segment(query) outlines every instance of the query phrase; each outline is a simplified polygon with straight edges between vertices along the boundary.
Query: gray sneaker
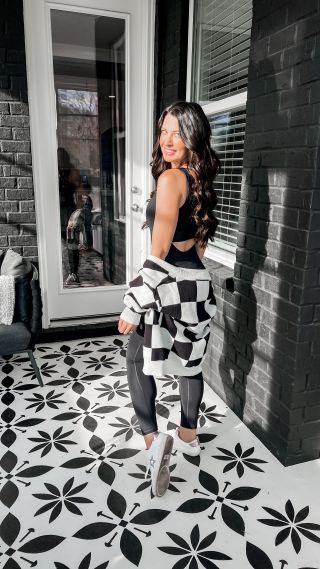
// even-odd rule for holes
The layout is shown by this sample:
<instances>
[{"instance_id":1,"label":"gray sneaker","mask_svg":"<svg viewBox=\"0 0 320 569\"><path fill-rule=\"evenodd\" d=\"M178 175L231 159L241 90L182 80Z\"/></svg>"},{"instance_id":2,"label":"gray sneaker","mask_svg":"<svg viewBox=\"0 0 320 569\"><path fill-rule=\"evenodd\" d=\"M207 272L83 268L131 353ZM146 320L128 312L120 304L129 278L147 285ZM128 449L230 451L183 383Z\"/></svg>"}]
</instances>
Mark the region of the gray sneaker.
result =
<instances>
[{"instance_id":1,"label":"gray sneaker","mask_svg":"<svg viewBox=\"0 0 320 569\"><path fill-rule=\"evenodd\" d=\"M151 484L153 495L160 497L164 495L170 483L170 473L169 468L173 442L173 437L167 434L160 432L154 439L148 451L148 461L147 474L150 470L151 478Z\"/></svg>"}]
</instances>

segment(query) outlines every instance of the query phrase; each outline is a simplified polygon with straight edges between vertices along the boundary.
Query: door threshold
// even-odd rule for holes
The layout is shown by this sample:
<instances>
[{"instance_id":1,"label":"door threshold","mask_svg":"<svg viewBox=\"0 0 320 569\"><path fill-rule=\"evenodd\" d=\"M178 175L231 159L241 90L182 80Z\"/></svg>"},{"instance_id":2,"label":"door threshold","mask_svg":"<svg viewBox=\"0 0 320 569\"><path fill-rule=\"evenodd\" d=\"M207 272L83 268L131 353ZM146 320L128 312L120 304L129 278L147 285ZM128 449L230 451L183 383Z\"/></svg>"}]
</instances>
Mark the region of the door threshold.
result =
<instances>
[{"instance_id":1,"label":"door threshold","mask_svg":"<svg viewBox=\"0 0 320 569\"><path fill-rule=\"evenodd\" d=\"M117 323L119 319L120 313L118 314L108 316L104 315L100 316L80 317L61 319L57 319L51 320L48 328L45 329L62 328L67 327L71 329L75 327L97 324L103 325L104 323L109 325Z\"/></svg>"},{"instance_id":2,"label":"door threshold","mask_svg":"<svg viewBox=\"0 0 320 569\"><path fill-rule=\"evenodd\" d=\"M120 335L118 328L118 319L117 315L110 316L86 318L66 319L62 319L51 322L50 327L42 330L36 343L61 342L67 342L72 340L87 339L104 336L116 336Z\"/></svg>"}]
</instances>

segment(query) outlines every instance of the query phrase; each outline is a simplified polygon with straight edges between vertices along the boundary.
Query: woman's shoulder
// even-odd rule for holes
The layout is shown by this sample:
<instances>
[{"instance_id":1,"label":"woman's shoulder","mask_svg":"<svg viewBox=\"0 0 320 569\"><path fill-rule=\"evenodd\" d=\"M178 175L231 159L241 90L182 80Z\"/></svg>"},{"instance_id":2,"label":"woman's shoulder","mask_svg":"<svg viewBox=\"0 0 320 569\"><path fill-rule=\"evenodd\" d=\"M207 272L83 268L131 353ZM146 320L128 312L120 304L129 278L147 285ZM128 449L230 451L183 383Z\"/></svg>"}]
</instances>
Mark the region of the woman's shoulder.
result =
<instances>
[{"instance_id":1,"label":"woman's shoulder","mask_svg":"<svg viewBox=\"0 0 320 569\"><path fill-rule=\"evenodd\" d=\"M161 174L158 179L158 183L171 183L176 180L183 176L183 174L179 168L170 168L161 173Z\"/></svg>"},{"instance_id":2,"label":"woman's shoulder","mask_svg":"<svg viewBox=\"0 0 320 569\"><path fill-rule=\"evenodd\" d=\"M174 192L178 198L179 208L186 199L187 189L186 178L183 172L178 168L171 168L166 170L159 176L157 186L157 195L163 194L164 200L166 195L172 194Z\"/></svg>"},{"instance_id":3,"label":"woman's shoulder","mask_svg":"<svg viewBox=\"0 0 320 569\"><path fill-rule=\"evenodd\" d=\"M186 184L186 171L188 174L187 176L189 181L189 176L194 179L196 174L192 171L191 171L186 168L172 168L164 171L158 178L157 186L158 188L159 184L163 187L164 186L171 186L175 185L178 190L183 193L185 192Z\"/></svg>"}]
</instances>

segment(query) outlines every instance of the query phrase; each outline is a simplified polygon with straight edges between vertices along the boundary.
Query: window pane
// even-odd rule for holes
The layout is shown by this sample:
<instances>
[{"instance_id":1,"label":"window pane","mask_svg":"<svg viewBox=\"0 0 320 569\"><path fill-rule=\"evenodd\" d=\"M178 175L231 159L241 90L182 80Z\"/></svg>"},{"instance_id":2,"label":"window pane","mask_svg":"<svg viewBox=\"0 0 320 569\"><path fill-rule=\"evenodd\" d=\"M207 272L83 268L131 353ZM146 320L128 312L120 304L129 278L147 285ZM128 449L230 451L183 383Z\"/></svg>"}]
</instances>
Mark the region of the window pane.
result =
<instances>
[{"instance_id":1,"label":"window pane","mask_svg":"<svg viewBox=\"0 0 320 569\"><path fill-rule=\"evenodd\" d=\"M247 90L247 85L252 15L252 0L195 0L193 40L192 99L200 103L208 116L212 131L212 145L218 153L222 162L222 172L217 179L215 185L218 196L217 216L220 222L215 237L215 244L234 250L236 246L240 201L246 114L243 107L214 114L210 103L219 100L220 109L223 108L223 100Z\"/></svg>"},{"instance_id":2,"label":"window pane","mask_svg":"<svg viewBox=\"0 0 320 569\"><path fill-rule=\"evenodd\" d=\"M252 0L196 0L194 42L195 50L193 72L194 81L193 92L193 98L203 104L246 90L252 14Z\"/></svg>"},{"instance_id":3,"label":"window pane","mask_svg":"<svg viewBox=\"0 0 320 569\"><path fill-rule=\"evenodd\" d=\"M244 138L245 130L245 108L236 111L226 112L216 115L208 116L212 132L212 145L219 155L222 165L222 172L217 178L215 182L215 187L218 197L218 204L215 211L216 215L219 220L219 224L215 236L215 241L217 245L221 241L232 246L236 246L237 236L237 229L239 213L242 175Z\"/></svg>"},{"instance_id":4,"label":"window pane","mask_svg":"<svg viewBox=\"0 0 320 569\"><path fill-rule=\"evenodd\" d=\"M125 19L51 9L51 20L53 63L57 118L57 136L62 263L61 269L64 286L69 288L106 286L126 283L125 175L125 152L126 128L125 105L125 52L126 32Z\"/></svg>"}]
</instances>

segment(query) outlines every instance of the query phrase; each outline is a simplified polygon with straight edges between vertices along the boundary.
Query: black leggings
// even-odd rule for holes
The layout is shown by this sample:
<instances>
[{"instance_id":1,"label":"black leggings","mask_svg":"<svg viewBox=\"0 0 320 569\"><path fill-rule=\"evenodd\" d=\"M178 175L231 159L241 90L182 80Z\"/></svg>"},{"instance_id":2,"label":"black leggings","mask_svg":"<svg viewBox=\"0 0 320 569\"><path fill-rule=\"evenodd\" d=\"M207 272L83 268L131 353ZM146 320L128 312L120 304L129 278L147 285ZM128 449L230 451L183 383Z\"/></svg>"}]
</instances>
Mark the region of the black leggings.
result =
<instances>
[{"instance_id":1,"label":"black leggings","mask_svg":"<svg viewBox=\"0 0 320 569\"><path fill-rule=\"evenodd\" d=\"M128 344L126 357L128 384L133 405L143 436L158 430L156 417L155 402L157 392L155 378L151 375L144 375L143 370L143 336L134 331L130 336ZM203 394L204 385L202 372L197 375L192 377L179 377L179 383L181 402L181 426L190 429L196 429L199 409Z\"/></svg>"},{"instance_id":2,"label":"black leggings","mask_svg":"<svg viewBox=\"0 0 320 569\"><path fill-rule=\"evenodd\" d=\"M68 253L69 267L70 273L78 274L79 262L79 257L80 259L79 251L78 249L74 249L68 248Z\"/></svg>"}]
</instances>

